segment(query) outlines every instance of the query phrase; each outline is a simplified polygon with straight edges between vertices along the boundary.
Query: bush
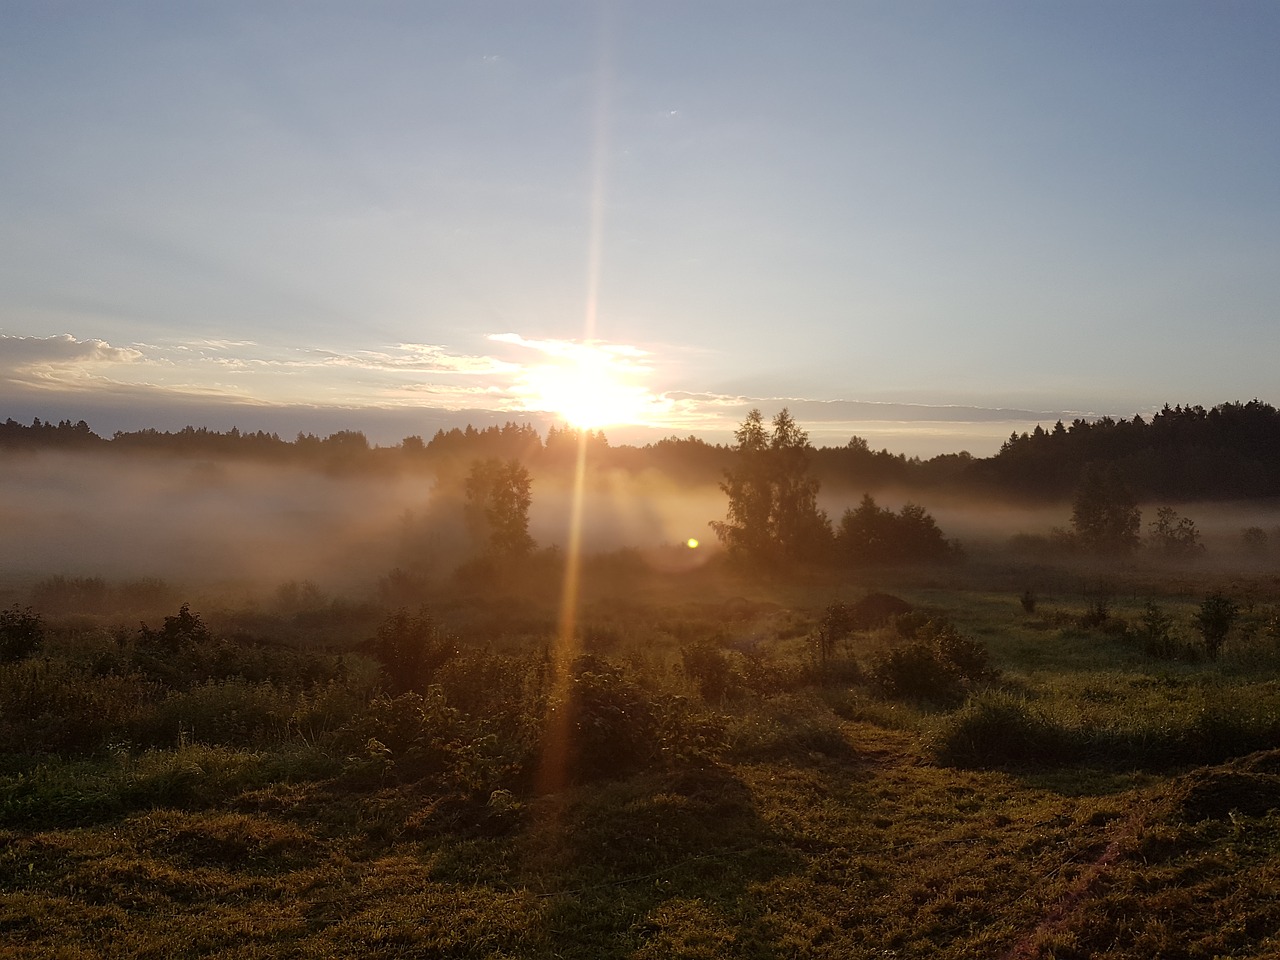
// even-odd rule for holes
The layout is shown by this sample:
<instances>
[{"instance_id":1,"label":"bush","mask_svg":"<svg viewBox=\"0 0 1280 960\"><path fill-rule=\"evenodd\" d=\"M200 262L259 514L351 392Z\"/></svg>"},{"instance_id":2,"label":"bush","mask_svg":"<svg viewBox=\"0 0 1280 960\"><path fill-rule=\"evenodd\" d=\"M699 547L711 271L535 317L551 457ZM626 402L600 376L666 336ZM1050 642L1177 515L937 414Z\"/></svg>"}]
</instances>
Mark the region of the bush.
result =
<instances>
[{"instance_id":1,"label":"bush","mask_svg":"<svg viewBox=\"0 0 1280 960\"><path fill-rule=\"evenodd\" d=\"M22 609L16 603L13 608L0 611L0 662L13 663L31 656L43 643L44 636L42 619L29 607Z\"/></svg>"},{"instance_id":2,"label":"bush","mask_svg":"<svg viewBox=\"0 0 1280 960\"><path fill-rule=\"evenodd\" d=\"M62 660L31 660L0 666L0 750L19 750L26 753L58 752L72 754L92 753L112 741L128 740L140 719L163 691L136 674L95 676Z\"/></svg>"},{"instance_id":3,"label":"bush","mask_svg":"<svg viewBox=\"0 0 1280 960\"><path fill-rule=\"evenodd\" d=\"M1198 659L1198 654L1194 647L1178 641L1173 634L1173 619L1152 601L1148 601L1137 632L1144 654L1157 659L1170 660L1178 659L1192 661Z\"/></svg>"},{"instance_id":4,"label":"bush","mask_svg":"<svg viewBox=\"0 0 1280 960\"><path fill-rule=\"evenodd\" d=\"M722 702L734 685L735 677L728 657L724 650L712 641L706 640L683 647L681 651L682 666L687 677L696 683L700 695L705 702Z\"/></svg>"},{"instance_id":5,"label":"bush","mask_svg":"<svg viewBox=\"0 0 1280 960\"><path fill-rule=\"evenodd\" d=\"M945 720L934 739L934 751L942 762L962 766L998 766L1006 764L1032 764L1057 762L1070 757L1072 745L1057 726L1022 699L998 692L989 692L971 699L965 706Z\"/></svg>"},{"instance_id":6,"label":"bush","mask_svg":"<svg viewBox=\"0 0 1280 960\"><path fill-rule=\"evenodd\" d=\"M1216 592L1206 598L1202 603L1194 621L1201 634L1206 653L1210 660L1216 660L1226 638L1239 615L1239 607L1222 593Z\"/></svg>"},{"instance_id":7,"label":"bush","mask_svg":"<svg viewBox=\"0 0 1280 960\"><path fill-rule=\"evenodd\" d=\"M444 664L457 655L457 639L446 632L425 610L415 617L402 610L386 618L379 627L370 647L371 653L383 667L389 687L394 694L425 690L432 681L432 675Z\"/></svg>"},{"instance_id":8,"label":"bush","mask_svg":"<svg viewBox=\"0 0 1280 960\"><path fill-rule=\"evenodd\" d=\"M916 699L944 704L962 701L972 683L991 677L993 672L988 668L989 654L984 644L961 634L948 622L929 621L916 630L914 639L907 645L893 649L877 657L871 667L871 678L884 695L895 698Z\"/></svg>"},{"instance_id":9,"label":"bush","mask_svg":"<svg viewBox=\"0 0 1280 960\"><path fill-rule=\"evenodd\" d=\"M460 712L448 705L440 687L430 687L422 694L412 692L393 697L379 696L372 701L363 715L355 719L344 732L355 741L354 773L409 782L430 778L438 783L453 785L468 779L466 768L470 756L483 742L468 729Z\"/></svg>"},{"instance_id":10,"label":"bush","mask_svg":"<svg viewBox=\"0 0 1280 960\"><path fill-rule=\"evenodd\" d=\"M1170 558L1187 558L1202 553L1204 549L1199 532L1194 521L1187 517L1181 517L1171 507L1162 507L1157 510L1157 519L1149 524L1148 544L1150 548Z\"/></svg>"},{"instance_id":11,"label":"bush","mask_svg":"<svg viewBox=\"0 0 1280 960\"><path fill-rule=\"evenodd\" d=\"M1087 629L1102 627L1107 624L1110 618L1110 600L1108 596L1101 595L1091 603L1084 613L1080 615L1078 622L1081 627Z\"/></svg>"},{"instance_id":12,"label":"bush","mask_svg":"<svg viewBox=\"0 0 1280 960\"><path fill-rule=\"evenodd\" d=\"M573 779L589 780L630 773L650 765L657 757L657 716L652 702L644 690L614 665L594 656L583 656L573 663L562 689L552 699L548 712L548 731L557 731L568 739L564 744L544 743L543 750L566 750L566 773Z\"/></svg>"},{"instance_id":13,"label":"bush","mask_svg":"<svg viewBox=\"0 0 1280 960\"><path fill-rule=\"evenodd\" d=\"M165 616L162 629L154 630L143 623L138 632L138 642L140 647L162 653L174 653L210 641L210 633L199 615L190 613L189 604L183 603L177 616Z\"/></svg>"}]
</instances>

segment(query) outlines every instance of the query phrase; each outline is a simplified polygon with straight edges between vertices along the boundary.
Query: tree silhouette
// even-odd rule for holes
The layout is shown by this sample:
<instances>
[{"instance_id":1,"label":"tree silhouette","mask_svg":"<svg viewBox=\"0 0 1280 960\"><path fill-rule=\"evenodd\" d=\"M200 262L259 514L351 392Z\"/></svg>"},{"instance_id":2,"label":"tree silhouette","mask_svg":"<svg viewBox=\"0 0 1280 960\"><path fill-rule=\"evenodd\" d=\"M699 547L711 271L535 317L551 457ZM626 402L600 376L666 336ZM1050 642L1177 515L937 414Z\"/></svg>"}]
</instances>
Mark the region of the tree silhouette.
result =
<instances>
[{"instance_id":1,"label":"tree silhouette","mask_svg":"<svg viewBox=\"0 0 1280 960\"><path fill-rule=\"evenodd\" d=\"M785 560L811 559L825 555L831 539L829 520L816 504L819 482L808 470L808 436L785 408L772 421L773 432L767 434L760 410L753 409L735 433L736 467L727 471L720 487L730 497L725 521L712 521L710 526L733 555L752 562L767 564Z\"/></svg>"},{"instance_id":2,"label":"tree silhouette","mask_svg":"<svg viewBox=\"0 0 1280 960\"><path fill-rule=\"evenodd\" d=\"M468 527L483 552L492 559L505 561L518 559L530 553L536 544L528 532L528 512L531 505L531 475L517 460L504 461L490 459L473 462L465 483L466 504L464 510Z\"/></svg>"},{"instance_id":3,"label":"tree silhouette","mask_svg":"<svg viewBox=\"0 0 1280 960\"><path fill-rule=\"evenodd\" d=\"M1165 506L1157 509L1157 519L1149 524L1148 542L1151 548L1169 557L1182 558L1193 556L1202 552L1204 548L1194 521L1188 517L1180 517L1173 508Z\"/></svg>"},{"instance_id":4,"label":"tree silhouette","mask_svg":"<svg viewBox=\"0 0 1280 960\"><path fill-rule=\"evenodd\" d=\"M1085 470L1073 501L1072 526L1076 539L1085 549L1105 555L1121 555L1131 552L1139 543L1141 516L1136 500L1123 480L1113 467L1091 464Z\"/></svg>"},{"instance_id":5,"label":"tree silhouette","mask_svg":"<svg viewBox=\"0 0 1280 960\"><path fill-rule=\"evenodd\" d=\"M857 564L878 562L882 563L941 560L956 557L956 547L945 538L933 517L920 506L909 503L904 505L898 513L879 507L869 494L864 494L859 506L845 511L836 534L836 543L840 556L846 561Z\"/></svg>"}]
</instances>

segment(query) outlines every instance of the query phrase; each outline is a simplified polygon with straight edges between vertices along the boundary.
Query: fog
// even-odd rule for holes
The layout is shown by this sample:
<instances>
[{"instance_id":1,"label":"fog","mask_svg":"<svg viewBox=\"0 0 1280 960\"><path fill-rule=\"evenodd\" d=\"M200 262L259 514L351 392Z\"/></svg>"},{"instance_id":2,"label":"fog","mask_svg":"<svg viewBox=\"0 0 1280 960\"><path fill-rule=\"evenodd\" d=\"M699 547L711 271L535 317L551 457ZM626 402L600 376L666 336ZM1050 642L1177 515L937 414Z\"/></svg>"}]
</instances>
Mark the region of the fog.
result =
<instances>
[{"instance_id":1,"label":"fog","mask_svg":"<svg viewBox=\"0 0 1280 960\"><path fill-rule=\"evenodd\" d=\"M330 588L364 587L397 565L427 562L434 570L449 570L471 552L457 501L438 494L431 473L333 475L313 468L245 462L43 452L4 459L0 474L0 578L8 583L53 575L109 578L159 577L189 583L254 580L269 588L286 581L308 579ZM714 487L678 490L662 476L618 473L592 475L585 495L583 541L588 550L662 546L694 537L708 541L708 520L724 515L724 496ZM545 478L535 477L529 530L540 546L565 545L572 499L570 491Z\"/></svg>"},{"instance_id":2,"label":"fog","mask_svg":"<svg viewBox=\"0 0 1280 960\"><path fill-rule=\"evenodd\" d=\"M311 580L329 590L366 591L394 567L415 567L442 578L473 553L458 499L437 491L431 473L333 474L311 467L159 457L43 452L5 458L0 464L0 583L12 586L52 575L121 579L156 577L182 584L247 583L263 594L290 580ZM717 548L707 522L725 517L726 497L716 486L681 487L660 473L590 473L584 500L583 545L589 551L672 546L697 537L702 557ZM944 534L968 547L1001 549L1017 534L1046 537L1054 527L1069 527L1071 505L1024 506L998 501L976 502L935 494L884 490L874 492L879 505L896 510L910 500L933 514ZM1220 563L1245 558L1241 531L1255 525L1267 533L1272 551L1280 550L1280 503L1167 504L1195 521L1211 558ZM565 545L573 496L565 483L535 475L529 530L540 546ZM861 498L862 490L825 490L819 501L834 522ZM1144 504L1142 533L1146 534L1160 504Z\"/></svg>"}]
</instances>

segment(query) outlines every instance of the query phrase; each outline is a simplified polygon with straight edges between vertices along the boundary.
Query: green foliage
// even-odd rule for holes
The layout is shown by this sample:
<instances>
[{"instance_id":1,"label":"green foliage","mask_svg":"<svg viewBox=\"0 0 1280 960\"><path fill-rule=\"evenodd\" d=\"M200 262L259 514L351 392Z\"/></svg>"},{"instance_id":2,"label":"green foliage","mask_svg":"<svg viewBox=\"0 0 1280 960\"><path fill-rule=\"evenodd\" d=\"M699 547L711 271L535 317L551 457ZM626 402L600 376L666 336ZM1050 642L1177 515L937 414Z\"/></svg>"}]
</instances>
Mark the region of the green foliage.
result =
<instances>
[{"instance_id":1,"label":"green foliage","mask_svg":"<svg viewBox=\"0 0 1280 960\"><path fill-rule=\"evenodd\" d=\"M1205 651L1210 660L1216 660L1229 633L1239 616L1239 607L1227 597L1218 591L1206 597L1194 618L1194 622L1201 634Z\"/></svg>"},{"instance_id":2,"label":"green foliage","mask_svg":"<svg viewBox=\"0 0 1280 960\"><path fill-rule=\"evenodd\" d=\"M528 513L532 502L530 473L519 461L488 459L473 462L465 483L466 502L464 512L469 530L484 555L493 561L504 562L519 560L532 552L536 545L528 531Z\"/></svg>"},{"instance_id":3,"label":"green foliage","mask_svg":"<svg viewBox=\"0 0 1280 960\"><path fill-rule=\"evenodd\" d=\"M929 621L916 632L910 643L890 649L873 660L870 672L871 679L884 695L892 698L920 700L940 704L952 704L963 700L972 685L993 676L988 666L989 652L981 642L962 635L949 622Z\"/></svg>"},{"instance_id":4,"label":"green foliage","mask_svg":"<svg viewBox=\"0 0 1280 960\"><path fill-rule=\"evenodd\" d=\"M441 785L453 786L474 784L486 749L492 742L472 729L461 712L449 705L441 688L433 686L420 693L404 693L394 697L377 696L344 732L355 744L353 776L414 782L428 778ZM477 788L498 786L481 775Z\"/></svg>"},{"instance_id":5,"label":"green foliage","mask_svg":"<svg viewBox=\"0 0 1280 960\"><path fill-rule=\"evenodd\" d=\"M932 740L935 753L941 762L963 766L1047 765L1073 757L1072 746L1062 730L1023 698L996 691L988 691L972 698L958 711L943 722Z\"/></svg>"},{"instance_id":6,"label":"green foliage","mask_svg":"<svg viewBox=\"0 0 1280 960\"><path fill-rule=\"evenodd\" d=\"M1147 601L1137 634L1142 644L1144 653L1151 657L1168 660L1177 658L1184 653L1184 649L1173 636L1173 619L1152 601Z\"/></svg>"},{"instance_id":7,"label":"green foliage","mask_svg":"<svg viewBox=\"0 0 1280 960\"><path fill-rule=\"evenodd\" d=\"M108 743L131 740L153 704L163 696L163 687L135 673L96 676L86 665L70 663L62 659L43 659L0 665L0 749L37 753L87 754L98 750Z\"/></svg>"},{"instance_id":8,"label":"green foliage","mask_svg":"<svg viewBox=\"0 0 1280 960\"><path fill-rule=\"evenodd\" d=\"M1204 549L1196 523L1188 517L1180 517L1173 508L1165 506L1157 509L1157 519L1150 524L1147 542L1151 549L1167 557L1179 559L1185 559L1202 553Z\"/></svg>"},{"instance_id":9,"label":"green foliage","mask_svg":"<svg viewBox=\"0 0 1280 960\"><path fill-rule=\"evenodd\" d=\"M840 601L833 601L826 608L813 638L819 669L825 671L836 652L837 646L848 638L857 626L857 616L852 608Z\"/></svg>"},{"instance_id":10,"label":"green foliage","mask_svg":"<svg viewBox=\"0 0 1280 960\"><path fill-rule=\"evenodd\" d=\"M371 653L383 668L386 684L392 692L398 694L413 691L423 691L431 683L434 672L459 653L456 638L449 634L425 609L415 616L403 610L389 615L378 628L376 635L369 645Z\"/></svg>"},{"instance_id":11,"label":"green foliage","mask_svg":"<svg viewBox=\"0 0 1280 960\"><path fill-rule=\"evenodd\" d=\"M957 557L957 550L954 544L946 540L933 517L920 506L907 503L896 513L878 506L870 494L864 494L858 508L845 510L836 535L836 546L841 557L853 564L887 563L948 560Z\"/></svg>"},{"instance_id":12,"label":"green foliage","mask_svg":"<svg viewBox=\"0 0 1280 960\"><path fill-rule=\"evenodd\" d=\"M586 600L581 622L596 654L559 667L547 652L555 609L483 599L440 602L429 615L389 617L388 636L411 637L420 628L446 651L417 691L376 693L375 668L353 641L374 628L352 627L343 656L286 647L257 619L258 638L210 639L165 655L130 638L56 619L39 658L0 666L0 841L0 946L33 955L346 955L654 957L861 955L867 947L946 960L1027 952L1072 956L1250 956L1266 952L1273 926L1280 757L1241 755L1280 743L1277 658L1245 659L1234 641L1218 664L1154 663L1051 610L1032 620L1008 605L1032 577L1064 594L1067 580L1048 570L1004 569L971 592L906 577L895 588L927 610L949 609L954 620L928 619L888 593L844 605L848 582L771 583L748 601L697 595L696 601ZM861 682L837 686L811 669L815 631L840 638L847 629L868 630L858 646L898 645L919 655L900 671L903 701L874 699ZM1272 647L1270 582L1255 578L1259 606L1231 629ZM566 733L567 775L550 793L537 790L555 730ZM1117 577L1112 596L1188 596L1188 583L1138 586ZM1158 636L1175 618L1156 608L1137 631ZM1077 896L1100 862L1106 881ZM303 645L333 633L291 633Z\"/></svg>"},{"instance_id":13,"label":"green foliage","mask_svg":"<svg viewBox=\"0 0 1280 960\"><path fill-rule=\"evenodd\" d=\"M728 656L724 649L710 639L700 641L683 646L681 650L681 661L685 674L696 683L700 696L708 703L722 702L735 685L736 677Z\"/></svg>"},{"instance_id":14,"label":"green foliage","mask_svg":"<svg viewBox=\"0 0 1280 960\"><path fill-rule=\"evenodd\" d=\"M1103 555L1123 555L1132 551L1139 543L1141 514L1134 496L1115 467L1091 464L1083 473L1074 498L1071 523L1075 539L1086 550Z\"/></svg>"},{"instance_id":15,"label":"green foliage","mask_svg":"<svg viewBox=\"0 0 1280 960\"><path fill-rule=\"evenodd\" d=\"M1111 621L1111 597L1104 592L1095 597L1082 614L1078 618L1079 625L1086 629L1090 629L1103 627Z\"/></svg>"},{"instance_id":16,"label":"green foliage","mask_svg":"<svg viewBox=\"0 0 1280 960\"><path fill-rule=\"evenodd\" d=\"M809 561L826 559L832 537L827 515L817 507L818 480L810 474L808 436L785 409L772 419L773 433L767 434L760 411L753 409L735 433L736 463L719 485L729 498L726 520L709 523L718 537L733 556L756 564L773 565L787 560Z\"/></svg>"},{"instance_id":17,"label":"green foliage","mask_svg":"<svg viewBox=\"0 0 1280 960\"><path fill-rule=\"evenodd\" d=\"M137 634L138 645L142 648L162 654L174 654L190 647L206 643L210 640L210 633L199 614L191 614L189 604L183 603L177 616L166 616L161 629L151 629L144 622L140 627Z\"/></svg>"},{"instance_id":18,"label":"green foliage","mask_svg":"<svg viewBox=\"0 0 1280 960\"><path fill-rule=\"evenodd\" d=\"M1128 769L1157 770L1194 764L1215 763L1270 747L1280 735L1280 717L1275 690L1232 691L1210 686L1180 691L1182 696L1137 706L1136 698L1117 693L1115 704L1089 709L1079 701L1034 702L1025 697L998 691L986 691L970 699L964 707L939 721L932 745L940 761L965 766L1025 766L1040 767L1082 764Z\"/></svg>"},{"instance_id":19,"label":"green foliage","mask_svg":"<svg viewBox=\"0 0 1280 960\"><path fill-rule=\"evenodd\" d=\"M44 640L44 630L42 618L29 607L23 609L16 603L12 608L0 610L0 663L12 663L29 657L39 649Z\"/></svg>"},{"instance_id":20,"label":"green foliage","mask_svg":"<svg viewBox=\"0 0 1280 960\"><path fill-rule=\"evenodd\" d=\"M582 656L571 665L566 680L552 697L548 711L548 728L567 732L568 768L571 779L590 780L633 773L650 765L659 757L658 718L653 699L618 666L595 656Z\"/></svg>"}]
</instances>

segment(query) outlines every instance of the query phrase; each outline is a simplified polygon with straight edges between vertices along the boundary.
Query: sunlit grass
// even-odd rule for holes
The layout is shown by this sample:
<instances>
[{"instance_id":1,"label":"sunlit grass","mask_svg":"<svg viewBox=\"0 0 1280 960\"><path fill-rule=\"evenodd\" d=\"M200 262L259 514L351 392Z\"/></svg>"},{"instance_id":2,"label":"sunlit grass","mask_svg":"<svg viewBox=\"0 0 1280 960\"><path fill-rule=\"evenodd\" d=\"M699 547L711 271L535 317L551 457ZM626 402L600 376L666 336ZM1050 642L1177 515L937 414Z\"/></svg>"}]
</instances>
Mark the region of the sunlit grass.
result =
<instances>
[{"instance_id":1,"label":"sunlit grass","mask_svg":"<svg viewBox=\"0 0 1280 960\"><path fill-rule=\"evenodd\" d=\"M281 957L412 956L541 958L736 957L1269 956L1280 921L1280 821L1280 760L1242 759L1249 751L1280 746L1280 679L1263 633L1230 641L1218 663L1150 660L1126 632L1079 626L1087 595L1044 592L1034 614L1020 607L1017 588L957 591L908 579L894 592L985 644L999 676L971 688L960 707L885 697L868 679L876 656L905 641L893 624L854 634L821 671L811 636L830 600L858 600L866 583L724 583L719 594L677 583L665 604L602 589L587 566L569 630L556 614L562 595L501 610L493 599L448 608L460 626L461 653L439 669L418 701L379 695L371 660L348 653L336 675L325 651L270 660L251 644L222 651L262 677L202 677L215 660L192 653L164 681L90 666L119 647L109 634L60 635L46 664L8 666L0 677L3 722L20 734L34 721L11 706L66 681L70 695L49 701L76 721L58 749L9 754L0 772L0 953L20 957ZM553 786L537 778L553 716L578 747ZM1113 604L1113 618L1136 623L1146 593L1132 590ZM1185 620L1195 600L1164 599L1172 615ZM962 734L988 752L955 754Z\"/></svg>"}]
</instances>

